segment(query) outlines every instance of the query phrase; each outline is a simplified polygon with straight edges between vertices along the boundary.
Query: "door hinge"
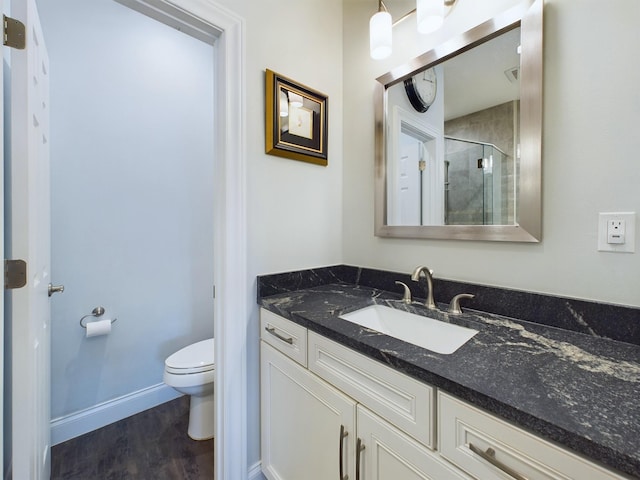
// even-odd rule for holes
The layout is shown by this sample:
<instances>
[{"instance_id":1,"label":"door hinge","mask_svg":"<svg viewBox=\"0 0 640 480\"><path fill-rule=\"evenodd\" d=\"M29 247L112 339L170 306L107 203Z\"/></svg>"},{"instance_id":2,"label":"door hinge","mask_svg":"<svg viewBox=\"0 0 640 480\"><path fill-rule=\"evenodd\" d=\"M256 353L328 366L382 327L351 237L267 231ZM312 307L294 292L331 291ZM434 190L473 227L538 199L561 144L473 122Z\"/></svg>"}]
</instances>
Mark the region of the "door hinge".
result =
<instances>
[{"instance_id":1,"label":"door hinge","mask_svg":"<svg viewBox=\"0 0 640 480\"><path fill-rule=\"evenodd\" d=\"M3 15L3 44L12 48L21 49L19 50L25 49L26 40L25 29L25 25L21 22L5 15Z\"/></svg>"},{"instance_id":2,"label":"door hinge","mask_svg":"<svg viewBox=\"0 0 640 480\"><path fill-rule=\"evenodd\" d=\"M5 259L4 275L5 285L5 289L16 289L24 287L27 282L27 263L23 260L9 260Z\"/></svg>"},{"instance_id":3,"label":"door hinge","mask_svg":"<svg viewBox=\"0 0 640 480\"><path fill-rule=\"evenodd\" d=\"M212 289L212 295L215 300L216 297L216 289L215 284Z\"/></svg>"}]
</instances>

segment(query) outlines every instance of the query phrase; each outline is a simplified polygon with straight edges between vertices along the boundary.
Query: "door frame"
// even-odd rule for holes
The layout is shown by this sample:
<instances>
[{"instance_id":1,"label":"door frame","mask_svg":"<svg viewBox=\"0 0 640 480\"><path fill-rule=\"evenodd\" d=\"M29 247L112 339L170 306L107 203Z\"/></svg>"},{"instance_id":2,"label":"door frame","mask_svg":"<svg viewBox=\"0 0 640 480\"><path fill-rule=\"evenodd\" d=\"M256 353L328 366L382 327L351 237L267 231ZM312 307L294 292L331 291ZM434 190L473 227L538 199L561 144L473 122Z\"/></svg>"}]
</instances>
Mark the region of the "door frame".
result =
<instances>
[{"instance_id":1,"label":"door frame","mask_svg":"<svg viewBox=\"0 0 640 480\"><path fill-rule=\"evenodd\" d=\"M214 163L215 167L214 192L214 277L215 291L214 314L215 322L216 408L215 475L216 480L244 480L248 478L247 381L247 335L250 282L247 275L246 170L245 146L246 134L245 66L245 23L243 18L211 0L117 0L125 4L140 4L165 14L180 23L199 25L204 23L211 28L216 38L213 45L214 65Z\"/></svg>"},{"instance_id":2,"label":"door frame","mask_svg":"<svg viewBox=\"0 0 640 480\"><path fill-rule=\"evenodd\" d=\"M218 40L214 46L215 86L214 103L215 180L214 231L214 283L216 287L216 298L214 306L215 329L216 395L216 418L215 471L217 480L239 480L248 478L247 446L247 358L248 292L246 236L245 112L245 57L244 44L245 28L243 19L209 0L173 0L173 4L212 26L219 31Z\"/></svg>"},{"instance_id":3,"label":"door frame","mask_svg":"<svg viewBox=\"0 0 640 480\"><path fill-rule=\"evenodd\" d=\"M0 76L0 133L0 155L2 159L2 164L0 170L0 246L1 260L5 260L4 231L4 197L5 193L4 188L4 167L6 159L4 153L4 139L5 133L4 110L4 45L0 42L0 59L3 63ZM2 275L0 281L0 287L3 291L0 295L0 413L0 476L5 479L5 475L4 442L4 417L5 413L4 396L4 366L5 362L4 339L4 321L5 323L4 308L5 284L4 275ZM0 11L5 15L3 0L0 0Z\"/></svg>"}]
</instances>

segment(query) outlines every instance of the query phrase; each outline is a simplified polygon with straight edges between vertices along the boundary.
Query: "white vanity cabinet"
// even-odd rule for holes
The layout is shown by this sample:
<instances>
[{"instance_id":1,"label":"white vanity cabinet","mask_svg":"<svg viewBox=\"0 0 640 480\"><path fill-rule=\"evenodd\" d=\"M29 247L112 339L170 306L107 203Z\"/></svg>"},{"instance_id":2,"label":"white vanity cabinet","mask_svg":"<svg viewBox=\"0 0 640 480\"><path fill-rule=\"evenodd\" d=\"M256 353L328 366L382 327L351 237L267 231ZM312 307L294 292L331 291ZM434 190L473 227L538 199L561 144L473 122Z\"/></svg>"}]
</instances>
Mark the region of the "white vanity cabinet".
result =
<instances>
[{"instance_id":1,"label":"white vanity cabinet","mask_svg":"<svg viewBox=\"0 0 640 480\"><path fill-rule=\"evenodd\" d=\"M269 480L329 480L333 479L378 480L416 479L443 480L466 480L470 478L447 463L431 448L435 438L434 412L435 389L312 332L308 332L309 367L310 371L302 367L308 363L298 355L299 348L293 348L296 340L287 334L300 326L280 317L275 322L272 313L261 310L261 432L262 471ZM395 426L374 412L383 413ZM307 336L297 331L297 340ZM403 430L405 426L416 435L411 435Z\"/></svg>"},{"instance_id":2,"label":"white vanity cabinet","mask_svg":"<svg viewBox=\"0 0 640 480\"><path fill-rule=\"evenodd\" d=\"M624 480L632 477L622 476L448 394L263 309L261 315L261 428L262 471L269 480L474 480L487 480Z\"/></svg>"}]
</instances>

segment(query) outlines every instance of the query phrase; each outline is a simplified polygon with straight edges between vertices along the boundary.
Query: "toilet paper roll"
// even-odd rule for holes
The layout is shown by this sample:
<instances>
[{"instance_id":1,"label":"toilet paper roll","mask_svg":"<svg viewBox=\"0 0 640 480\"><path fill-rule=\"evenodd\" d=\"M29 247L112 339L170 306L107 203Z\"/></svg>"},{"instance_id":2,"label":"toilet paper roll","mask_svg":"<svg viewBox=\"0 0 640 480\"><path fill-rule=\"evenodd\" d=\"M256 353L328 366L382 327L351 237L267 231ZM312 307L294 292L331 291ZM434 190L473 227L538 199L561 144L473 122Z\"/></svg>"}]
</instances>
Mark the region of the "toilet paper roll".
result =
<instances>
[{"instance_id":1,"label":"toilet paper roll","mask_svg":"<svg viewBox=\"0 0 640 480\"><path fill-rule=\"evenodd\" d=\"M99 320L101 321L88 322L86 326L86 338L91 337L103 335L108 335L110 332L112 323L110 319Z\"/></svg>"}]
</instances>

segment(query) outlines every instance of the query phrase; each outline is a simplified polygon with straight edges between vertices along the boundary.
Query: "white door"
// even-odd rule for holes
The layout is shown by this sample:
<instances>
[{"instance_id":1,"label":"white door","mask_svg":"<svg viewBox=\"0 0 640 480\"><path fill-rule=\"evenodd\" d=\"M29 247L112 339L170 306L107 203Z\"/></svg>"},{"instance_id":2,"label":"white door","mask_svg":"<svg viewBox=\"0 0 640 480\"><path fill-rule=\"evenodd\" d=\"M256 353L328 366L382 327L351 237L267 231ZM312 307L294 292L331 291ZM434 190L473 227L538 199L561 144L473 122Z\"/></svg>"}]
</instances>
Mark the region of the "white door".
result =
<instances>
[{"instance_id":1,"label":"white door","mask_svg":"<svg viewBox=\"0 0 640 480\"><path fill-rule=\"evenodd\" d=\"M261 433L262 472L270 480L321 480L347 478L354 478L353 448L355 444L355 402L264 342L261 342Z\"/></svg>"},{"instance_id":2,"label":"white door","mask_svg":"<svg viewBox=\"0 0 640 480\"><path fill-rule=\"evenodd\" d=\"M5 192L9 217L6 221L8 243L6 247L9 258L26 260L27 264L27 284L24 288L12 290L7 298L12 329L11 345L12 447L13 479L47 480L50 475L50 309L48 291L50 272L49 121L48 107L49 101L48 58L34 0L12 0L11 16L26 25L26 50L11 50L11 81L10 192Z\"/></svg>"},{"instance_id":3,"label":"white door","mask_svg":"<svg viewBox=\"0 0 640 480\"><path fill-rule=\"evenodd\" d=\"M408 141L401 146L401 154L399 168L399 210L400 225L422 225L421 214L422 180L420 167L422 144L413 138L412 141ZM402 134L402 137L409 139L409 136Z\"/></svg>"},{"instance_id":4,"label":"white door","mask_svg":"<svg viewBox=\"0 0 640 480\"><path fill-rule=\"evenodd\" d=\"M4 253L4 151L4 95L0 93L0 132L3 132L0 136L0 155L2 158L2 168L0 168L0 253L1 255L0 260L5 258ZM3 435L4 431L4 388L4 334L4 295L0 295L0 412L3 412L0 416L0 445L4 446L4 440ZM4 462L3 453L4 448L0 448L0 476L4 477ZM5 288L4 281L4 276L0 274L0 287L4 293ZM0 75L0 92L4 92L4 84L3 79L4 75ZM2 42L0 42L0 59L4 59L4 47ZM0 0L0 12L4 13L4 7L3 0Z\"/></svg>"}]
</instances>

